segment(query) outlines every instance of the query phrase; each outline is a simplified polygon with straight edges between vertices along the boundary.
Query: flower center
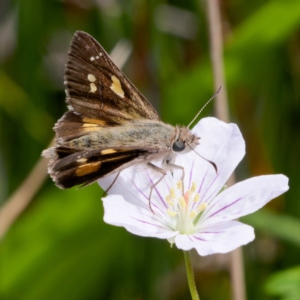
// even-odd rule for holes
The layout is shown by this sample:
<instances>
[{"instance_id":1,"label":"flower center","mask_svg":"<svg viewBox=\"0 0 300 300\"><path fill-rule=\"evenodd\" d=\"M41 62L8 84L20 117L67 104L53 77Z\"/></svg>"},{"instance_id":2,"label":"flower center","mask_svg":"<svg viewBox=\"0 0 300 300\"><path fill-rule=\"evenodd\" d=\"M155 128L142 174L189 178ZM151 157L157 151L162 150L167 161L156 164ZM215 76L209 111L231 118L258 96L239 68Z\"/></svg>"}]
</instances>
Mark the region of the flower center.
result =
<instances>
[{"instance_id":1,"label":"flower center","mask_svg":"<svg viewBox=\"0 0 300 300\"><path fill-rule=\"evenodd\" d=\"M174 230L178 231L183 234L191 234L197 231L200 219L203 213L207 206L207 203L201 203L200 194L196 192L198 190L196 184L197 183L193 183L190 189L183 193L182 186L182 181L178 181L176 188L170 188L170 194L166 196L166 201L168 205L167 212L171 224L169 224Z\"/></svg>"}]
</instances>

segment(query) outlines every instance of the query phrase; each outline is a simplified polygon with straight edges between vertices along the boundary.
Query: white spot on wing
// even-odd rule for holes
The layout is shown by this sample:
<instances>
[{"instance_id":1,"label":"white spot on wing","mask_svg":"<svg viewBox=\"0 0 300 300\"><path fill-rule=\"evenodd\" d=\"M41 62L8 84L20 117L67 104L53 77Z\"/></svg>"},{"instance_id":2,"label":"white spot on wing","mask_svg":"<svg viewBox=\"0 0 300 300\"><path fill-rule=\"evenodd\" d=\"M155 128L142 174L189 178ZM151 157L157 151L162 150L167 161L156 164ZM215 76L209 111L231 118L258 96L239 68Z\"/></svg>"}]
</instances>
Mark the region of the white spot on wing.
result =
<instances>
[{"instance_id":1,"label":"white spot on wing","mask_svg":"<svg viewBox=\"0 0 300 300\"><path fill-rule=\"evenodd\" d=\"M96 83L90 83L90 92L94 93L95 91L96 93L97 88L95 84Z\"/></svg>"},{"instance_id":2,"label":"white spot on wing","mask_svg":"<svg viewBox=\"0 0 300 300\"><path fill-rule=\"evenodd\" d=\"M90 59L92 61L96 60L95 59L95 57L91 56Z\"/></svg>"},{"instance_id":3,"label":"white spot on wing","mask_svg":"<svg viewBox=\"0 0 300 300\"><path fill-rule=\"evenodd\" d=\"M119 96L119 97L124 98L124 92L121 86L120 80L114 75L111 76L112 84L110 87L113 92Z\"/></svg>"},{"instance_id":4,"label":"white spot on wing","mask_svg":"<svg viewBox=\"0 0 300 300\"><path fill-rule=\"evenodd\" d=\"M95 82L96 81L96 77L92 74L88 74L88 76L87 77L90 82Z\"/></svg>"},{"instance_id":5,"label":"white spot on wing","mask_svg":"<svg viewBox=\"0 0 300 300\"><path fill-rule=\"evenodd\" d=\"M76 160L78 161L76 162L81 163L85 163L87 160L87 158L80 158Z\"/></svg>"}]
</instances>

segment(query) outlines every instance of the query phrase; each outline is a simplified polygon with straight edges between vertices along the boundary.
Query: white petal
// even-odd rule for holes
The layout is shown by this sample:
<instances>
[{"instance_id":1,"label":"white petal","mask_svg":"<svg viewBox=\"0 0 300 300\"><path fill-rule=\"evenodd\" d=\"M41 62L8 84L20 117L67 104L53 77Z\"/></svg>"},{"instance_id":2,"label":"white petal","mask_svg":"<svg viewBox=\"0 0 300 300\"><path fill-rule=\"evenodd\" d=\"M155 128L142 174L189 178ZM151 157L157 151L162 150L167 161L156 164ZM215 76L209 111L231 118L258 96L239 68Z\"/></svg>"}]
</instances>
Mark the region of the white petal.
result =
<instances>
[{"instance_id":1,"label":"white petal","mask_svg":"<svg viewBox=\"0 0 300 300\"><path fill-rule=\"evenodd\" d=\"M174 231L173 231L166 227L159 218L148 209L143 208L139 206L134 205L126 201L122 196L118 195L110 195L102 199L104 206L104 221L107 223L112 225L125 227L127 231L140 236L157 237L155 238L167 239L173 237L179 233Z\"/></svg>"},{"instance_id":2,"label":"white petal","mask_svg":"<svg viewBox=\"0 0 300 300\"><path fill-rule=\"evenodd\" d=\"M196 234L192 236L184 235L179 235L175 237L175 244L179 249L188 250L195 248L199 254L203 256L218 253L226 253L231 251L239 247L248 243L254 239L254 230L251 226L243 224L239 222L235 221L228 221L230 222L222 223L218 224L211 227L203 228L202 232Z\"/></svg>"},{"instance_id":3,"label":"white petal","mask_svg":"<svg viewBox=\"0 0 300 300\"><path fill-rule=\"evenodd\" d=\"M217 168L217 173L212 165L199 156L193 151L190 152L185 155L177 156L176 160L176 164L185 166L185 187L189 188L193 182L196 182L199 189L200 196L203 202L209 203L212 198L217 194L224 185L234 170L245 154L245 142L238 127L234 124L227 124L215 118L204 118L194 127L193 132L200 136L200 145L196 147L195 151L205 158L216 164Z\"/></svg>"},{"instance_id":4,"label":"white petal","mask_svg":"<svg viewBox=\"0 0 300 300\"><path fill-rule=\"evenodd\" d=\"M124 199L132 204L146 208L149 208L149 203L150 191L151 185L155 183L160 179L162 175L158 172L143 164L141 165L133 166L126 169L122 171L113 184L109 190L108 194L117 194L122 195ZM158 189L158 186L153 189L150 201L153 208L163 212L167 206L165 202L165 198L169 193L168 186L162 183ZM116 173L112 175L98 180L99 184L104 190L110 188L109 187L116 177Z\"/></svg>"},{"instance_id":5,"label":"white petal","mask_svg":"<svg viewBox=\"0 0 300 300\"><path fill-rule=\"evenodd\" d=\"M240 217L254 212L264 206L268 202L288 190L288 178L283 175L265 175L251 178L247 180L238 183L220 193L210 204L203 214L202 224L210 224L236 219Z\"/></svg>"}]
</instances>

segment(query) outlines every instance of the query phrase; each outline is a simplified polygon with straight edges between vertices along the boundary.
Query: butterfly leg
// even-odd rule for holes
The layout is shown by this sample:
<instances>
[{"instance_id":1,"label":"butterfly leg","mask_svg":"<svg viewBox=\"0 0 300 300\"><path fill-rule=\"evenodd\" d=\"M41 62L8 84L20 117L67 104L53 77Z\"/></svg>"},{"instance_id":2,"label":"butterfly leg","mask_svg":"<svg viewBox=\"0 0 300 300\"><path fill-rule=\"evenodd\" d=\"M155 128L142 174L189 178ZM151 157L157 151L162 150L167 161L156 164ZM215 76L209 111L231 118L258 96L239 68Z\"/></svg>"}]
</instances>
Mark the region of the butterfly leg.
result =
<instances>
[{"instance_id":1,"label":"butterfly leg","mask_svg":"<svg viewBox=\"0 0 300 300\"><path fill-rule=\"evenodd\" d=\"M151 198L153 190L154 189L156 185L158 185L165 176L167 174L165 170L155 165L150 162L148 162L147 165L152 169L162 174L161 178L158 181L151 185L150 190L149 198L148 199L149 203L149 207L153 214L155 214L152 208L151 202Z\"/></svg>"},{"instance_id":2,"label":"butterfly leg","mask_svg":"<svg viewBox=\"0 0 300 300\"><path fill-rule=\"evenodd\" d=\"M116 181L118 177L120 174L120 172L118 172L118 173L111 184L110 185L104 192L101 197L105 197L103 196L107 195L108 192L112 187Z\"/></svg>"},{"instance_id":3,"label":"butterfly leg","mask_svg":"<svg viewBox=\"0 0 300 300\"><path fill-rule=\"evenodd\" d=\"M168 168L173 169L178 169L182 171L182 174L181 179L180 179L182 183L181 188L182 186L182 194L184 194L184 182L185 172L184 167L183 167L179 165L173 164L167 161L166 162L166 163L168 167Z\"/></svg>"}]
</instances>

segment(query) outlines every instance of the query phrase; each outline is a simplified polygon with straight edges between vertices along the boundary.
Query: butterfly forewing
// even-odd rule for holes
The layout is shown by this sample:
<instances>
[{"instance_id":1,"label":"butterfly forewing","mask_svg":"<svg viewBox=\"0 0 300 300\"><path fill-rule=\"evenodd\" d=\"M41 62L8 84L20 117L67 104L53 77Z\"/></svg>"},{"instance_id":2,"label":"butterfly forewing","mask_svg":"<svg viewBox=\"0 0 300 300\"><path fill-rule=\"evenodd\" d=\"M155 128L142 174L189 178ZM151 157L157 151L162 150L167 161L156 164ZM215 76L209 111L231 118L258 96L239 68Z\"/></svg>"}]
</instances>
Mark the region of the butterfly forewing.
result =
<instances>
[{"instance_id":1,"label":"butterfly forewing","mask_svg":"<svg viewBox=\"0 0 300 300\"><path fill-rule=\"evenodd\" d=\"M127 121L139 119L143 119L160 120L157 112L139 91L134 86L116 66L102 47L95 39L86 33L79 31L74 34L69 51L65 74L65 81L67 96L67 102L70 106L68 108L85 117L98 119L112 123L121 124Z\"/></svg>"}]
</instances>

